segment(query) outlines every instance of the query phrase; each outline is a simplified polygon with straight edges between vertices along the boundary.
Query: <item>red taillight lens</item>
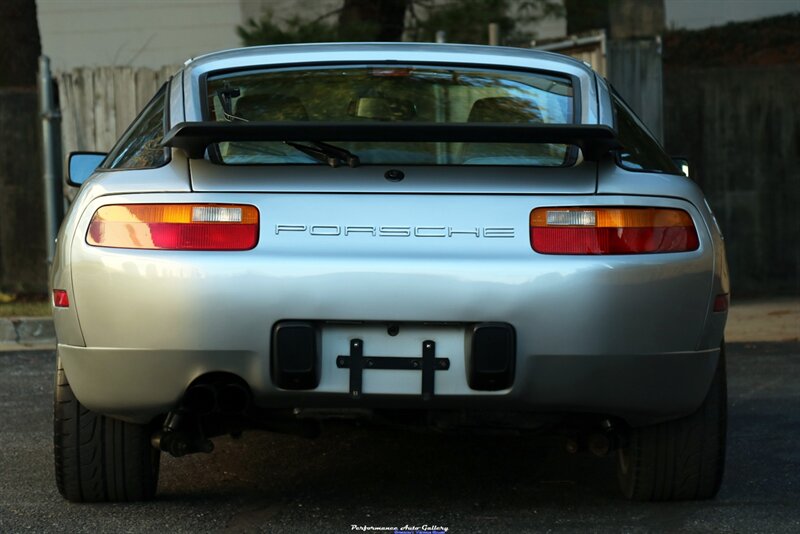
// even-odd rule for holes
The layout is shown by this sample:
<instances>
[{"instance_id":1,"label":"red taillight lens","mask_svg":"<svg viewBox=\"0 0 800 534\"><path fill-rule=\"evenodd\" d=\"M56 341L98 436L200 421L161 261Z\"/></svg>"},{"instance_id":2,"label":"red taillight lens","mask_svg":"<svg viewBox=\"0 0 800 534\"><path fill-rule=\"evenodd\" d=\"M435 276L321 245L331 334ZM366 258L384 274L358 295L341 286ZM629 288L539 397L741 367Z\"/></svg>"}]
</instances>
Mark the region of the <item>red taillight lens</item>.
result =
<instances>
[{"instance_id":1,"label":"red taillight lens","mask_svg":"<svg viewBox=\"0 0 800 534\"><path fill-rule=\"evenodd\" d=\"M678 209L642 208L539 208L532 210L530 218L530 239L533 250L545 254L608 255L682 252L696 250L699 244L696 230L689 214Z\"/></svg>"},{"instance_id":2,"label":"red taillight lens","mask_svg":"<svg viewBox=\"0 0 800 534\"><path fill-rule=\"evenodd\" d=\"M90 223L86 239L89 245L116 248L182 250L248 250L254 248L258 240L259 216L258 211L254 206L240 205L192 204L131 204L103 206L96 211Z\"/></svg>"},{"instance_id":3,"label":"red taillight lens","mask_svg":"<svg viewBox=\"0 0 800 534\"><path fill-rule=\"evenodd\" d=\"M53 289L53 303L55 307L69 307L70 304L68 294L66 290L58 289Z\"/></svg>"}]
</instances>

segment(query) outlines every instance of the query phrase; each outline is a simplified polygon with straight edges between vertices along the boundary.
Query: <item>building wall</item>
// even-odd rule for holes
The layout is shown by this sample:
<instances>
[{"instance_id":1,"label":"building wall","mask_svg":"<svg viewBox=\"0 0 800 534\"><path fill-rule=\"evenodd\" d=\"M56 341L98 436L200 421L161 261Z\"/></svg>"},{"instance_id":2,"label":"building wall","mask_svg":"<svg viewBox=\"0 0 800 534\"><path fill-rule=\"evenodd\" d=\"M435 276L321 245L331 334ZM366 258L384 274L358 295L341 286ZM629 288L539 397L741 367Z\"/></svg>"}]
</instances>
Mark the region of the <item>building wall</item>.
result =
<instances>
[{"instance_id":1,"label":"building wall","mask_svg":"<svg viewBox=\"0 0 800 534\"><path fill-rule=\"evenodd\" d=\"M50 56L54 70L65 70L87 66L122 66L159 68L165 65L181 64L188 58L212 51L240 46L240 42L235 30L242 21L241 0L36 0L43 54Z\"/></svg>"},{"instance_id":2,"label":"building wall","mask_svg":"<svg viewBox=\"0 0 800 534\"><path fill-rule=\"evenodd\" d=\"M539 40L544 40L562 37L567 35L567 21L566 17L548 17L548 18L524 25L520 25L520 30L534 34L534 39ZM559 0L559 3L564 4L563 0Z\"/></svg>"}]
</instances>

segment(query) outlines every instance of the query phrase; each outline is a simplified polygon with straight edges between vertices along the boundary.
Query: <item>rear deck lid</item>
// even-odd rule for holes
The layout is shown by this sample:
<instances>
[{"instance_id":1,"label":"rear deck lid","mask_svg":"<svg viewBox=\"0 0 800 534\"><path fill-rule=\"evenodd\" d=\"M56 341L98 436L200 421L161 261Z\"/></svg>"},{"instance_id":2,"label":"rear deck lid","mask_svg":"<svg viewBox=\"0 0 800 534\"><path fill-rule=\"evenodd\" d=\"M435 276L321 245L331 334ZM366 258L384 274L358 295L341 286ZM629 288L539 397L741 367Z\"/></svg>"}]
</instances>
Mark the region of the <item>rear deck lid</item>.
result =
<instances>
[{"instance_id":1,"label":"rear deck lid","mask_svg":"<svg viewBox=\"0 0 800 534\"><path fill-rule=\"evenodd\" d=\"M200 159L190 161L192 189L199 192L309 192L332 193L431 193L500 194L592 194L596 192L597 166L592 162L585 162L574 167L557 169L510 166L443 166L377 165L331 168L325 165L267 166L224 166Z\"/></svg>"}]
</instances>

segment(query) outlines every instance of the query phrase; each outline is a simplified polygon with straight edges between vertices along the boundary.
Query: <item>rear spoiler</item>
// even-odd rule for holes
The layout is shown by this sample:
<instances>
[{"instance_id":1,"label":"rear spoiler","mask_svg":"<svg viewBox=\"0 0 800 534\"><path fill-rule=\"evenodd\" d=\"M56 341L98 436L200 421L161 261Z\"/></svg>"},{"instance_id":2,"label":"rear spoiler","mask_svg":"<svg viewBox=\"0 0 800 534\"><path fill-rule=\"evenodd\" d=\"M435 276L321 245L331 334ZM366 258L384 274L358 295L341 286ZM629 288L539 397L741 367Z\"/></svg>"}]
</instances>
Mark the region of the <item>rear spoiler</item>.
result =
<instances>
[{"instance_id":1,"label":"rear spoiler","mask_svg":"<svg viewBox=\"0 0 800 534\"><path fill-rule=\"evenodd\" d=\"M186 122L180 123L168 131L162 142L163 146L181 149L192 159L202 159L209 145L220 142L311 141L458 142L507 143L546 143L575 145L581 148L586 159L597 160L606 153L621 147L614 129L605 125L565 124L452 123L396 122L321 122L283 121L279 122Z\"/></svg>"}]
</instances>

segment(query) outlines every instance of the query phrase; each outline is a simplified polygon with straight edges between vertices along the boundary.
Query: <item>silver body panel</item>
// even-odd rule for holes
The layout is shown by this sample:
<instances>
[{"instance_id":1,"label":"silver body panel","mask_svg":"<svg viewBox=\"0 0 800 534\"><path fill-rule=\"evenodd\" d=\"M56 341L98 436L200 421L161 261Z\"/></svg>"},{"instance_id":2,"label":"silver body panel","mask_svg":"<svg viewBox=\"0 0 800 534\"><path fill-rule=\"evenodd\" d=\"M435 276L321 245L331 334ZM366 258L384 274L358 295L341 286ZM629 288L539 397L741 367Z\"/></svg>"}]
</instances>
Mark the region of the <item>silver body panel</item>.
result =
<instances>
[{"instance_id":1,"label":"silver body panel","mask_svg":"<svg viewBox=\"0 0 800 534\"><path fill-rule=\"evenodd\" d=\"M423 338L435 338L440 350L451 355L453 368L436 376L436 397L426 405L419 399L418 379L395 371L365 373L365 390L376 407L390 400L396 406L611 414L637 424L688 414L702 402L715 369L726 316L711 309L715 295L729 292L723 240L697 185L683 177L623 171L611 159L556 169L497 167L404 167L407 179L394 183L383 179L383 166L332 169L324 166L225 167L203 160L188 160L176 149L169 164L156 170L99 172L83 187L61 229L52 286L68 290L73 306L54 310L61 359L76 395L89 409L141 423L174 407L191 381L210 371L229 371L244 378L260 407L348 407L346 371L332 366L354 335L363 338L371 355L414 356ZM579 63L550 54L466 46L406 45L304 45L225 52L193 60L171 86L170 121L200 120L198 82L205 72L242 66L352 61L447 62L534 68L569 73L581 79L582 123L612 120L605 93L599 96L594 74ZM92 213L105 204L166 202L242 203L256 206L260 214L259 242L255 249L236 253L109 249L89 246L85 238ZM699 249L683 253L621 256L560 256L536 254L529 243L529 214L537 206L668 206L688 211L699 234ZM313 391L284 391L274 385L269 371L272 326L287 319L316 321L323 325L321 386ZM464 324L499 321L513 325L517 338L516 378L511 389L487 392L469 389L464 366ZM389 338L384 325L400 323L400 336Z\"/></svg>"},{"instance_id":2,"label":"silver body panel","mask_svg":"<svg viewBox=\"0 0 800 534\"><path fill-rule=\"evenodd\" d=\"M481 170L459 166L428 167L424 166L401 166L406 177L398 183L385 180L384 173L395 166L367 166L335 169L312 165L278 166L239 166L232 172L205 160L190 160L192 190L199 192L308 192L331 193L441 194L454 193L490 195L513 194L593 194L597 187L597 170L590 165L558 169L507 167L500 169L488 167Z\"/></svg>"}]
</instances>

